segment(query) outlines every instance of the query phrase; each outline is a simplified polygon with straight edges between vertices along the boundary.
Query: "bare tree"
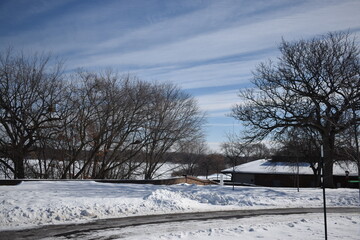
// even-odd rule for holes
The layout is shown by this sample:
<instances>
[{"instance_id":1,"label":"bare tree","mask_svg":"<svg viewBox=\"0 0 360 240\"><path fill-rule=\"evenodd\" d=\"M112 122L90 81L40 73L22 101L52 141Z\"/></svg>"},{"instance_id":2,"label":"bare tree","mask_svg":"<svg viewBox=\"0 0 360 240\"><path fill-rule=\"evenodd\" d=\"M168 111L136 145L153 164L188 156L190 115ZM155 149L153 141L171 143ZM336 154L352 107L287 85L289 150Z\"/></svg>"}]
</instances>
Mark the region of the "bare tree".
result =
<instances>
[{"instance_id":1,"label":"bare tree","mask_svg":"<svg viewBox=\"0 0 360 240\"><path fill-rule=\"evenodd\" d=\"M235 166L244 162L241 160L244 156L245 148L246 144L242 143L242 140L237 134L233 133L228 133L227 136L227 142L222 143L221 146L222 151L227 159L229 159L231 162L232 167L235 168Z\"/></svg>"},{"instance_id":2,"label":"bare tree","mask_svg":"<svg viewBox=\"0 0 360 240\"><path fill-rule=\"evenodd\" d=\"M148 92L149 84L135 79L130 79L129 76L124 76L118 86L118 91L114 91L114 95L111 96L112 105L110 113L111 117L107 122L107 126L106 143L101 150L101 164L100 164L96 174L92 174L94 178L107 178L111 177L118 178L129 178L138 167L140 167L141 162L137 160L137 156L140 152L145 144L142 127L146 118L146 106L148 103Z\"/></svg>"},{"instance_id":3,"label":"bare tree","mask_svg":"<svg viewBox=\"0 0 360 240\"><path fill-rule=\"evenodd\" d=\"M0 168L6 177L11 177L9 171L17 178L31 177L38 178L130 178L143 163L145 167L145 178L150 179L159 167L165 162L164 153L178 149L182 142L191 141L201 135L201 126L204 119L194 99L172 84L150 84L129 76L120 76L110 71L98 74L81 71L68 77L72 81L65 82L62 73L62 64L48 56L36 54L32 57L26 57L22 54L16 55L10 50L0 54ZM38 160L25 162L30 156Z\"/></svg>"},{"instance_id":4,"label":"bare tree","mask_svg":"<svg viewBox=\"0 0 360 240\"><path fill-rule=\"evenodd\" d=\"M73 105L76 110L65 123L65 130L61 136L63 141L62 147L68 154L62 178L70 177L75 178L128 178L135 168L139 167L140 163L128 162L141 150L142 144L141 135L141 129L145 116L144 109L147 102L147 93L148 85L140 81L130 79L129 76L119 76L111 72L107 72L102 75L92 73L78 72L78 86L74 88ZM76 166L78 168L75 172L70 170ZM139 140L139 144L133 143Z\"/></svg>"},{"instance_id":5,"label":"bare tree","mask_svg":"<svg viewBox=\"0 0 360 240\"><path fill-rule=\"evenodd\" d=\"M228 133L226 137L227 137L227 141L221 144L222 151L228 160L230 160L233 166L238 164L245 163L257 159L265 158L270 157L271 153L270 149L263 143L255 143L245 142L241 136L235 133Z\"/></svg>"},{"instance_id":6,"label":"bare tree","mask_svg":"<svg viewBox=\"0 0 360 240\"><path fill-rule=\"evenodd\" d=\"M333 166L335 139L338 134L353 126L360 118L351 118L351 111L360 111L360 83L359 79L360 63L359 54L360 50L355 41L349 34L341 33L332 33L316 38L291 42L282 41L280 48L281 55L276 63L271 62L260 64L254 73L253 85L257 88L240 91L240 97L245 101L232 109L232 116L245 123L248 128L247 135L248 139L261 139L272 134L280 134L289 127L298 128L310 128L319 133L324 147L324 174L325 186L333 188Z\"/></svg>"},{"instance_id":7,"label":"bare tree","mask_svg":"<svg viewBox=\"0 0 360 240\"><path fill-rule=\"evenodd\" d=\"M53 62L53 59L49 56L39 54L35 54L31 57L27 57L22 53L16 53L10 48L6 51L0 53L0 149L2 156L11 160L12 164L4 160L0 160L13 174L15 178L25 178L25 172L24 161L33 150L36 145L44 136L40 134L42 129L53 128L56 121L60 116L55 113L56 108L61 108L62 102L61 96L63 87L62 72L62 64L58 61Z\"/></svg>"},{"instance_id":8,"label":"bare tree","mask_svg":"<svg viewBox=\"0 0 360 240\"><path fill-rule=\"evenodd\" d=\"M179 151L182 153L180 158L183 158L183 163L181 167L181 171L182 175L188 175L197 176L199 172L198 169L199 165L203 162L206 157L207 147L205 140L202 138L198 138L200 139L195 139L191 141L186 141L182 143L181 142L181 147Z\"/></svg>"},{"instance_id":9,"label":"bare tree","mask_svg":"<svg viewBox=\"0 0 360 240\"><path fill-rule=\"evenodd\" d=\"M211 154L204 155L204 157L200 159L200 161L197 165L196 171L198 175L205 176L207 179L210 174L219 173L221 172L221 170L225 169L225 158L223 155L215 153L209 153Z\"/></svg>"},{"instance_id":10,"label":"bare tree","mask_svg":"<svg viewBox=\"0 0 360 240\"><path fill-rule=\"evenodd\" d=\"M280 145L278 149L274 154L272 158L273 161L284 161L293 163L297 163L302 162L309 163L312 170L314 174L317 179L317 184L320 185L320 167L319 163L320 155L320 151L321 137L318 132L308 128L288 128L277 140Z\"/></svg>"},{"instance_id":11,"label":"bare tree","mask_svg":"<svg viewBox=\"0 0 360 240\"><path fill-rule=\"evenodd\" d=\"M145 138L147 143L144 148L145 156L145 169L144 171L145 179L151 179L153 175L165 162L164 154L169 151L178 151L179 143L185 141L190 141L202 134L201 129L204 119L203 115L199 110L197 104L194 99L172 84L155 84L152 88L152 93L149 97L150 101L149 101L147 118L144 126L143 127Z\"/></svg>"}]
</instances>

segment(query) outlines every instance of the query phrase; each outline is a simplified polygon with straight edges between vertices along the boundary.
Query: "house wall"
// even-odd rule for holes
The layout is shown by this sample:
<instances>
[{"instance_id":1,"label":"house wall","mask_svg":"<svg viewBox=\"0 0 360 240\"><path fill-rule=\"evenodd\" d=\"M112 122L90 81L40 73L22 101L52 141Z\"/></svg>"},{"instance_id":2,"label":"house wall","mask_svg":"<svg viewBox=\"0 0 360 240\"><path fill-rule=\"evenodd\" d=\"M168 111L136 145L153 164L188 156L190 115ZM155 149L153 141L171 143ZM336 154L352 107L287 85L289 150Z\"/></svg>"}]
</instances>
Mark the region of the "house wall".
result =
<instances>
[{"instance_id":1,"label":"house wall","mask_svg":"<svg viewBox=\"0 0 360 240\"><path fill-rule=\"evenodd\" d=\"M276 187L298 187L297 180L299 178L299 187L318 187L316 176L312 175L301 175L297 176L296 174L261 174L253 173L255 174L245 173L233 173L233 179L235 183L248 184L253 184L261 186ZM349 183L349 180L355 180L358 178L355 176L348 177L344 176L334 176L334 187L358 188L358 183Z\"/></svg>"},{"instance_id":2,"label":"house wall","mask_svg":"<svg viewBox=\"0 0 360 240\"><path fill-rule=\"evenodd\" d=\"M316 187L316 180L315 176L309 175L301 175L297 176L296 174L294 175L280 174L257 174L255 177L255 181L256 185L266 186L283 187ZM299 185L298 183L299 180Z\"/></svg>"},{"instance_id":3,"label":"house wall","mask_svg":"<svg viewBox=\"0 0 360 240\"><path fill-rule=\"evenodd\" d=\"M254 174L247 174L243 173L245 174L236 174L232 176L234 176L233 180L235 183L244 184L255 184L255 178Z\"/></svg>"},{"instance_id":4,"label":"house wall","mask_svg":"<svg viewBox=\"0 0 360 240\"><path fill-rule=\"evenodd\" d=\"M356 176L347 176L349 177L343 176L334 176L334 183L335 187L353 188L357 188L359 187L359 183L351 182L353 183L348 182L351 180L358 180L358 177Z\"/></svg>"},{"instance_id":5,"label":"house wall","mask_svg":"<svg viewBox=\"0 0 360 240\"><path fill-rule=\"evenodd\" d=\"M239 173L235 173L233 178L236 183L249 184L253 184L261 186L278 187L297 187L297 178L299 181L299 187L316 187L316 180L315 176L307 175L299 175L299 179L296 175L276 174L259 174Z\"/></svg>"}]
</instances>

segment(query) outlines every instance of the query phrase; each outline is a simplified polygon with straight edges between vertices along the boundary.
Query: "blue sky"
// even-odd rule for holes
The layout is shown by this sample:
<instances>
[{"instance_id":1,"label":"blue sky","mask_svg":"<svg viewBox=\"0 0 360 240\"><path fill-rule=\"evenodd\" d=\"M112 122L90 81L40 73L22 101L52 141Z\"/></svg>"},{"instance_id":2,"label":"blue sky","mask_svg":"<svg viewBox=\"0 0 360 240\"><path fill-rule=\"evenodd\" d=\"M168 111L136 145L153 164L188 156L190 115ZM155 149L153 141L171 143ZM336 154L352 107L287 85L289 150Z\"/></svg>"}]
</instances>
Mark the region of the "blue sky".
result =
<instances>
[{"instance_id":1,"label":"blue sky","mask_svg":"<svg viewBox=\"0 0 360 240\"><path fill-rule=\"evenodd\" d=\"M216 0L210 1L188 0L21 0L0 0L0 48L9 46L31 52L42 51L49 52L66 60L66 68L70 71L80 67L90 70L98 71L110 67L122 73L130 73L146 81L173 82L196 97L202 110L207 112L207 123L205 127L208 143L211 150L218 150L219 143L226 140L225 136L227 132L238 131L242 126L228 115L232 106L240 100L237 96L238 89L250 87L251 72L257 64L270 58L274 58L279 54L277 47L282 37L289 41L303 38L307 38L333 31L348 31L356 33L359 38L360 24L360 0L323 1L317 0L302 1L284 0L261 0L257 1L245 0Z\"/></svg>"}]
</instances>

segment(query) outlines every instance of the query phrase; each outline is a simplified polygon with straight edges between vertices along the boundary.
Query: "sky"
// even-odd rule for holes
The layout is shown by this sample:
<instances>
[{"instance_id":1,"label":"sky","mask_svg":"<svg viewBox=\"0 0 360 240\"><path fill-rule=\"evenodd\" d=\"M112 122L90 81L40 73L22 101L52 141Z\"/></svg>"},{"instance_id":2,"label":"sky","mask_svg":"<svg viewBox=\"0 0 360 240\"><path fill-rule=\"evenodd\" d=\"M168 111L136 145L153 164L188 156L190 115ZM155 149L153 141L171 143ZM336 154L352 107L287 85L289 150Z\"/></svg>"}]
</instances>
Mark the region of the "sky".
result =
<instances>
[{"instance_id":1,"label":"sky","mask_svg":"<svg viewBox=\"0 0 360 240\"><path fill-rule=\"evenodd\" d=\"M232 106L242 101L237 95L239 89L251 88L252 72L258 64L269 59L275 59L279 55L278 46L283 38L288 41L311 38L332 31L348 31L360 37L360 0L296 0L207 0L60 0L0 0L0 51L9 46L27 52L49 52L65 61L65 66L68 72L81 68L91 71L99 71L110 68L121 73L131 74L145 81L171 82L176 84L196 98L200 107L207 115L207 122L204 128L210 151L219 151L221 142L226 141L226 134L241 131L241 124L229 116Z\"/></svg>"}]
</instances>

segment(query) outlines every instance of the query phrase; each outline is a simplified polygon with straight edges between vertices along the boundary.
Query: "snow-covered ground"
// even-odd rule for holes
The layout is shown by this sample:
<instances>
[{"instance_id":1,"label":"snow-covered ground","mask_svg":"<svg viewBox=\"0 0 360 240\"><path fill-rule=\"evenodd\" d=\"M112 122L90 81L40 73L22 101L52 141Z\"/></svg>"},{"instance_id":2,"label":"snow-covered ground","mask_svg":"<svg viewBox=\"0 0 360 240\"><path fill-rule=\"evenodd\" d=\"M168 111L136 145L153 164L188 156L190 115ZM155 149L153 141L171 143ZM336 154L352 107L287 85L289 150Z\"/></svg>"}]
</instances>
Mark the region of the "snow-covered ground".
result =
<instances>
[{"instance_id":1,"label":"snow-covered ground","mask_svg":"<svg viewBox=\"0 0 360 240\"><path fill-rule=\"evenodd\" d=\"M258 239L281 240L287 239L298 240L324 240L324 222L322 214L306 214L304 215L270 216L253 217L244 219L219 220L193 221L161 224L161 232L158 224L154 224L143 226L135 226L118 229L105 230L81 234L81 239L116 239L139 240L155 240L162 239L173 240L178 239L201 240L213 240ZM360 235L360 218L359 214L353 214L346 216L339 214L331 214L327 217L328 227L328 239L358 240ZM64 238L48 238L54 240L66 239Z\"/></svg>"},{"instance_id":2,"label":"snow-covered ground","mask_svg":"<svg viewBox=\"0 0 360 240\"><path fill-rule=\"evenodd\" d=\"M50 177L56 179L60 179L62 174L59 170L64 168L64 162L59 161L55 160L42 160L40 161L36 159L25 159L25 165L30 169L39 174L41 168L43 173L45 172L43 164L44 166L45 162L47 166L53 166L53 168L46 170L48 171ZM172 173L182 168L182 164L173 163L169 162L164 162L166 163L160 164L155 172L152 179L166 179L172 177ZM130 179L137 179L139 180L144 179L145 164L143 162L133 173ZM2 164L0 164L0 179L14 179L14 176L12 172ZM74 172L77 173L83 167L84 161L78 161L74 163ZM6 162L9 166L14 167L13 162L8 159L0 158L1 160ZM27 178L37 178L37 177L29 175L28 174ZM128 166L122 166L125 168ZM80 174L80 178L82 177Z\"/></svg>"},{"instance_id":3,"label":"snow-covered ground","mask_svg":"<svg viewBox=\"0 0 360 240\"><path fill-rule=\"evenodd\" d=\"M300 189L300 192L293 188L236 187L234 192L231 187L214 185L210 186L201 186L184 184L167 186L151 185L98 183L93 181L40 181L38 182L24 182L16 186L0 186L0 229L32 227L37 225L78 222L102 218L122 217L139 215L184 212L241 209L277 208L298 207L322 207L322 189ZM327 206L358 206L358 189L327 189Z\"/></svg>"}]
</instances>

